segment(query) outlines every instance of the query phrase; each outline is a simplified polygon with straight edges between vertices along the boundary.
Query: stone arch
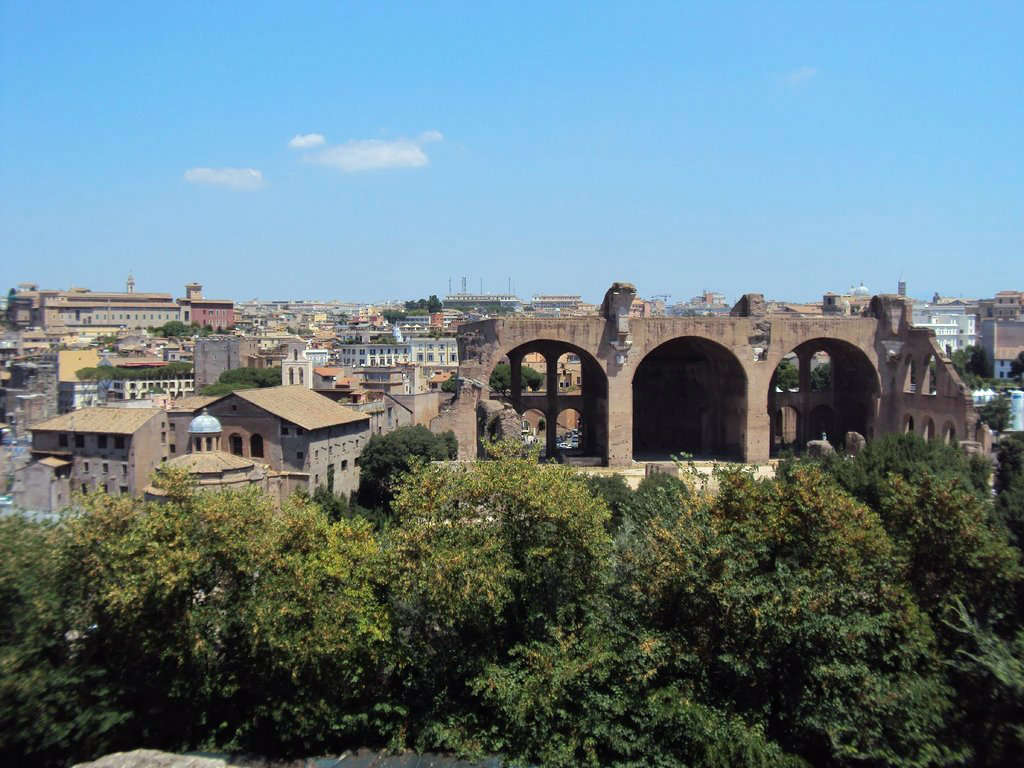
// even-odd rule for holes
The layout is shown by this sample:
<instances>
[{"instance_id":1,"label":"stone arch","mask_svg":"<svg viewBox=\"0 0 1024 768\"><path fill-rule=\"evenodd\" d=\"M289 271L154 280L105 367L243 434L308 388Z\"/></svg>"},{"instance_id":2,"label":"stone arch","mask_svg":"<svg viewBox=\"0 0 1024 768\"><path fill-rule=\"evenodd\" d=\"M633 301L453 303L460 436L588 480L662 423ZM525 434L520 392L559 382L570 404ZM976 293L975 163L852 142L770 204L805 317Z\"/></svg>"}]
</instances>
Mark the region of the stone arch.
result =
<instances>
[{"instance_id":1,"label":"stone arch","mask_svg":"<svg viewBox=\"0 0 1024 768\"><path fill-rule=\"evenodd\" d=\"M938 360L934 354L927 354L924 359L924 364L921 370L921 383L920 390L923 395L937 395Z\"/></svg>"},{"instance_id":2,"label":"stone arch","mask_svg":"<svg viewBox=\"0 0 1024 768\"><path fill-rule=\"evenodd\" d=\"M910 356L906 365L903 390L905 393L914 394L918 392L920 383L919 372L916 360L913 356Z\"/></svg>"},{"instance_id":3,"label":"stone arch","mask_svg":"<svg viewBox=\"0 0 1024 768\"><path fill-rule=\"evenodd\" d=\"M648 352L635 369L632 380L633 410L633 450L635 459L664 459L677 454L742 458L745 440L747 399L747 375L733 352L717 342L698 336L680 336L665 342Z\"/></svg>"},{"instance_id":4,"label":"stone arch","mask_svg":"<svg viewBox=\"0 0 1024 768\"><path fill-rule=\"evenodd\" d=\"M257 433L250 436L250 457L262 458L264 455L264 441L261 435Z\"/></svg>"},{"instance_id":5,"label":"stone arch","mask_svg":"<svg viewBox=\"0 0 1024 768\"><path fill-rule=\"evenodd\" d=\"M489 386L491 375L501 361L509 365L510 388L506 393L492 392L490 397L508 403L521 415L532 409L540 411L545 419L545 453L549 458L559 455L556 424L560 413L573 408L587 426L586 435L581 437L577 454L605 465L608 459L608 382L605 370L591 353L580 347L563 340L546 338L536 338L521 343L507 351L487 372ZM539 354L544 361L544 391L532 391L524 385L522 377L523 360L530 354ZM559 388L559 362L568 355L574 362L574 384L578 382L578 387Z\"/></svg>"},{"instance_id":6,"label":"stone arch","mask_svg":"<svg viewBox=\"0 0 1024 768\"><path fill-rule=\"evenodd\" d=\"M556 439L559 443L559 450L564 455L583 455L583 448L586 444L586 434L587 426L586 421L582 413L574 407L561 409L554 425Z\"/></svg>"},{"instance_id":7,"label":"stone arch","mask_svg":"<svg viewBox=\"0 0 1024 768\"><path fill-rule=\"evenodd\" d=\"M925 423L922 435L926 440L930 441L934 440L936 435L935 428L935 424L933 418L928 418Z\"/></svg>"},{"instance_id":8,"label":"stone arch","mask_svg":"<svg viewBox=\"0 0 1024 768\"><path fill-rule=\"evenodd\" d=\"M904 416L903 432L906 434L914 434L915 430L914 419L912 415L908 413Z\"/></svg>"},{"instance_id":9,"label":"stone arch","mask_svg":"<svg viewBox=\"0 0 1024 768\"><path fill-rule=\"evenodd\" d=\"M794 391L782 391L776 386L774 374L767 395L768 417L773 418L784 406L792 406L800 415L795 448L800 449L809 441L819 439L824 430L832 443L843 444L847 432L856 432L868 439L875 433L874 424L881 393L880 375L874 363L861 348L845 340L824 337L805 340L783 355L783 359L795 356L799 373L799 387ZM819 366L825 363L825 354L829 365L828 388L812 386L815 364ZM820 406L826 406L832 415L826 418L822 410L815 410Z\"/></svg>"},{"instance_id":10,"label":"stone arch","mask_svg":"<svg viewBox=\"0 0 1024 768\"><path fill-rule=\"evenodd\" d=\"M783 451L796 448L800 432L800 413L794 405L782 405L772 414L771 429L772 439L771 452L774 456Z\"/></svg>"},{"instance_id":11,"label":"stone arch","mask_svg":"<svg viewBox=\"0 0 1024 768\"><path fill-rule=\"evenodd\" d=\"M956 429L952 421L947 421L943 428L942 438L945 444L950 445L955 445L957 440Z\"/></svg>"}]
</instances>

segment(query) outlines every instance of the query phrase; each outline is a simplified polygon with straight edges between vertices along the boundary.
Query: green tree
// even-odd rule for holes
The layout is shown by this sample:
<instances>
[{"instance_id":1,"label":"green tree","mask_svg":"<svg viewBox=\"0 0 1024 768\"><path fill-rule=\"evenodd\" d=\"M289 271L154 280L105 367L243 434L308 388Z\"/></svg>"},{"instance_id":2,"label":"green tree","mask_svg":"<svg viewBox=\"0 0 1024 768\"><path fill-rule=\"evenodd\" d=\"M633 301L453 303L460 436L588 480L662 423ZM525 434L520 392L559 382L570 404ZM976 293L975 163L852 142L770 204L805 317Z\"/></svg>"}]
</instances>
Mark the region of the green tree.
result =
<instances>
[{"instance_id":1,"label":"green tree","mask_svg":"<svg viewBox=\"0 0 1024 768\"><path fill-rule=\"evenodd\" d=\"M444 305L437 295L431 294L427 301L427 309L429 313L433 314L441 311Z\"/></svg>"},{"instance_id":2,"label":"green tree","mask_svg":"<svg viewBox=\"0 0 1024 768\"><path fill-rule=\"evenodd\" d=\"M1010 375L1014 378L1024 381L1024 350L1017 355L1019 356L1011 362L1010 371Z\"/></svg>"},{"instance_id":3,"label":"green tree","mask_svg":"<svg viewBox=\"0 0 1024 768\"><path fill-rule=\"evenodd\" d=\"M511 393L511 369L508 363L498 363L493 370L489 379L489 386L492 391L507 395ZM533 391L537 391L544 382L544 375L529 366L521 366L521 380L523 385Z\"/></svg>"},{"instance_id":4,"label":"green tree","mask_svg":"<svg viewBox=\"0 0 1024 768\"><path fill-rule=\"evenodd\" d=\"M240 390L280 386L282 381L280 365L267 368L238 368L225 371L219 376L218 381L203 388L201 394L205 396L221 396Z\"/></svg>"},{"instance_id":5,"label":"green tree","mask_svg":"<svg viewBox=\"0 0 1024 768\"><path fill-rule=\"evenodd\" d=\"M182 337L191 335L191 327L180 321L174 321L169 321L160 327L155 329L156 335L166 337Z\"/></svg>"},{"instance_id":6,"label":"green tree","mask_svg":"<svg viewBox=\"0 0 1024 768\"><path fill-rule=\"evenodd\" d=\"M369 439L360 456L360 481L357 496L360 505L370 510L382 510L385 514L390 513L394 482L403 474L407 472L416 460L435 461L452 459L457 456L458 446L454 433L434 434L426 426L403 427L385 435L374 435Z\"/></svg>"},{"instance_id":7,"label":"green tree","mask_svg":"<svg viewBox=\"0 0 1024 768\"><path fill-rule=\"evenodd\" d=\"M396 522L385 534L392 567L391 582L401 666L409 676L401 690L413 722L443 722L434 744L459 749L486 734L491 726L477 727L497 714L502 723L488 740L491 748L503 743L516 752L530 752L538 745L520 730L502 739L506 709L495 693L510 659L530 655L532 642L545 642L582 622L601 591L611 551L607 507L592 495L571 468L561 465L537 465L535 457L517 458L519 445L507 448L498 460L463 466L419 465L399 483L393 506Z\"/></svg>"},{"instance_id":8,"label":"green tree","mask_svg":"<svg viewBox=\"0 0 1024 768\"><path fill-rule=\"evenodd\" d=\"M626 541L621 557L626 577L624 588L636 605L637 621L651 633L650 645L664 645L662 679L682 683L688 699L763 724L767 737L816 765L839 764L855 755L869 764L914 765L942 762L949 754L940 739L951 696L943 684L926 618L916 608L912 593L901 583L898 557L878 516L846 493L820 469L807 465L792 468L777 480L758 481L740 470L718 474L718 496L677 497L672 505L659 493L655 511L645 513Z\"/></svg>"},{"instance_id":9,"label":"green tree","mask_svg":"<svg viewBox=\"0 0 1024 768\"><path fill-rule=\"evenodd\" d=\"M618 474L602 475L587 475L582 478L590 492L606 504L610 512L609 525L609 530L614 531L618 529L629 504L633 496L633 492L622 475Z\"/></svg>"},{"instance_id":10,"label":"green tree","mask_svg":"<svg viewBox=\"0 0 1024 768\"><path fill-rule=\"evenodd\" d=\"M458 389L457 375L453 375L442 383L441 388L441 392L452 393L457 393Z\"/></svg>"},{"instance_id":11,"label":"green tree","mask_svg":"<svg viewBox=\"0 0 1024 768\"><path fill-rule=\"evenodd\" d=\"M966 372L971 373L982 378L990 378L992 375L992 369L987 356L983 348L969 345L966 349L968 360L965 368Z\"/></svg>"},{"instance_id":12,"label":"green tree","mask_svg":"<svg viewBox=\"0 0 1024 768\"><path fill-rule=\"evenodd\" d=\"M799 373L797 368L790 360L783 359L776 368L775 377L775 386L785 392L799 388Z\"/></svg>"},{"instance_id":13,"label":"green tree","mask_svg":"<svg viewBox=\"0 0 1024 768\"><path fill-rule=\"evenodd\" d=\"M832 389L832 369L830 361L829 363L823 363L811 369L810 382L812 391L828 391Z\"/></svg>"},{"instance_id":14,"label":"green tree","mask_svg":"<svg viewBox=\"0 0 1024 768\"><path fill-rule=\"evenodd\" d=\"M1015 433L1005 435L1000 439L997 450L998 468L996 476L996 484L998 491L995 501L995 511L998 519L1008 530L1015 545L1020 550L1024 550L1024 435Z\"/></svg>"},{"instance_id":15,"label":"green tree","mask_svg":"<svg viewBox=\"0 0 1024 768\"><path fill-rule=\"evenodd\" d=\"M996 432L1002 432L1009 426L1010 412L1010 401L1008 396L1004 395L999 396L981 405L977 409L980 420Z\"/></svg>"},{"instance_id":16,"label":"green tree","mask_svg":"<svg viewBox=\"0 0 1024 768\"><path fill-rule=\"evenodd\" d=\"M178 749L206 742L265 752L316 750L328 733L360 739L366 726L365 712L375 698L375 679L390 633L386 611L378 599L374 571L379 549L368 524L359 520L331 523L316 505L296 499L277 510L261 492L194 493L182 473L166 472L157 479L167 495L164 504L143 503L128 497L93 495L83 499L84 513L69 522L61 554L62 575L76 608L73 623L84 634L80 653L97 661L118 693L118 703L132 715L130 742Z\"/></svg>"}]
</instances>

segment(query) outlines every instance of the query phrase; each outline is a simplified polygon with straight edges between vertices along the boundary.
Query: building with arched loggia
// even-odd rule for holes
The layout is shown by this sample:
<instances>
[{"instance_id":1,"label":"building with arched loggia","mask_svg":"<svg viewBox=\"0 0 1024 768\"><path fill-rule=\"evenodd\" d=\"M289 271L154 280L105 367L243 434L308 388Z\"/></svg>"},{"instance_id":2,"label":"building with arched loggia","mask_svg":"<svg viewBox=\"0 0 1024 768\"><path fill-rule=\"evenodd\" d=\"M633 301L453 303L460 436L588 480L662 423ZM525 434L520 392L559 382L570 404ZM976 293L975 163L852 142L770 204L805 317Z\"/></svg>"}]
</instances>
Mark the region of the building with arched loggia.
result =
<instances>
[{"instance_id":1,"label":"building with arched loggia","mask_svg":"<svg viewBox=\"0 0 1024 768\"><path fill-rule=\"evenodd\" d=\"M745 294L726 317L630 317L630 309L637 290L629 283L614 283L607 293L598 316L560 319L494 318L459 327L459 392L449 408L430 423L434 431L453 430L458 438L461 460L477 457L487 433L485 412L492 412L496 400L522 413L542 414L545 424L558 424L563 412L574 410L579 423L570 457L585 463L618 466L685 455L760 463L782 448L798 449L823 436L839 447L853 431L870 440L885 433L913 431L925 437L988 451L992 436L979 422L968 391L930 329L912 326L912 302L899 295L878 295L865 299L859 314L806 318L767 313L761 294ZM529 355L544 357L547 381L537 389L522 386L523 359ZM568 391L558 386L559 360L566 355L579 360L580 386ZM512 384L507 392L490 392L489 377L499 362L509 363ZM546 429L544 439L547 456L565 455L557 429Z\"/></svg>"}]
</instances>

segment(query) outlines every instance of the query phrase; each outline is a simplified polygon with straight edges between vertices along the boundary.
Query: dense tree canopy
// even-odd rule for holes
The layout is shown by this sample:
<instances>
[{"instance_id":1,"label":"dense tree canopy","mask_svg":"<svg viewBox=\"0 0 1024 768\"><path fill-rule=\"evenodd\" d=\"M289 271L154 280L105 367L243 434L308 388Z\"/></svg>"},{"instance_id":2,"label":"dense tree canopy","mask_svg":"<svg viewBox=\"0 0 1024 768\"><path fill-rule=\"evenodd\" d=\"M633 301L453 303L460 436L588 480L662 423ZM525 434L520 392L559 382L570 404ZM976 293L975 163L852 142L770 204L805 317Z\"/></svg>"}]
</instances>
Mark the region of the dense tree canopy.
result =
<instances>
[{"instance_id":1,"label":"dense tree canopy","mask_svg":"<svg viewBox=\"0 0 1024 768\"><path fill-rule=\"evenodd\" d=\"M101 366L83 368L76 371L77 378L81 381L103 381L171 379L190 376L194 373L192 364L187 362L170 362L165 365L150 367L135 367Z\"/></svg>"},{"instance_id":2,"label":"dense tree canopy","mask_svg":"<svg viewBox=\"0 0 1024 768\"><path fill-rule=\"evenodd\" d=\"M518 444L491 444L491 460L468 464L422 461L451 455L451 438L400 430L364 453L363 470L390 509L387 524L376 529L328 492L293 499L278 510L261 492L197 493L181 473L161 472L162 504L100 494L78 499L80 510L48 525L11 514L0 520L0 754L15 764L57 766L121 748L226 749L281 755L333 754L362 745L500 754L513 763L543 766L1000 766L1017 764L1024 748L1024 656L1022 554L1007 535L1024 489L1024 439L1007 437L1000 445L995 504L984 465L955 450L908 434L872 441L858 456L783 462L775 478L759 479L742 467L716 471L709 486L690 473L651 475L632 491L621 476L584 476L565 465L541 464Z\"/></svg>"},{"instance_id":3,"label":"dense tree canopy","mask_svg":"<svg viewBox=\"0 0 1024 768\"><path fill-rule=\"evenodd\" d=\"M508 363L498 363L493 370L489 379L490 390L507 395L511 392L511 369ZM521 377L522 385L535 393L544 383L544 375L529 366L523 365L521 369Z\"/></svg>"},{"instance_id":4,"label":"dense tree canopy","mask_svg":"<svg viewBox=\"0 0 1024 768\"><path fill-rule=\"evenodd\" d=\"M219 376L218 381L203 388L201 394L207 396L221 396L239 390L280 386L282 382L280 365L267 368L238 368L225 371Z\"/></svg>"},{"instance_id":5,"label":"dense tree canopy","mask_svg":"<svg viewBox=\"0 0 1024 768\"><path fill-rule=\"evenodd\" d=\"M799 372L797 366L788 360L784 358L777 366L775 374L775 386L783 392L795 390L799 388Z\"/></svg>"},{"instance_id":6,"label":"dense tree canopy","mask_svg":"<svg viewBox=\"0 0 1024 768\"><path fill-rule=\"evenodd\" d=\"M432 461L452 459L457 456L457 442L453 433L435 434L423 426L401 427L385 435L375 435L370 438L360 456L360 482L357 496L359 505L369 510L379 510L385 513L390 512L394 481L402 474L408 471L415 460Z\"/></svg>"}]
</instances>

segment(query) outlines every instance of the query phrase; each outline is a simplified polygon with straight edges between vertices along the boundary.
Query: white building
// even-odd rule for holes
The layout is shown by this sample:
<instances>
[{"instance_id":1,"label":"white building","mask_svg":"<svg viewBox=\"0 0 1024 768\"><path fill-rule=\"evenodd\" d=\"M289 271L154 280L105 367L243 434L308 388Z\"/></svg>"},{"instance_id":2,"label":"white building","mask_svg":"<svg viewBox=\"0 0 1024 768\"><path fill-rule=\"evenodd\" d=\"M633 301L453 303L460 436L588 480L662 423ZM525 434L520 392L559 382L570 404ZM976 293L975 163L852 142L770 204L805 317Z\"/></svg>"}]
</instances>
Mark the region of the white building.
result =
<instances>
[{"instance_id":1,"label":"white building","mask_svg":"<svg viewBox=\"0 0 1024 768\"><path fill-rule=\"evenodd\" d=\"M338 361L342 366L363 367L373 367L412 364L434 367L447 367L456 368L458 364L458 341L453 337L434 338L430 337L417 337L400 341L394 338L386 340L343 344L338 351Z\"/></svg>"},{"instance_id":2,"label":"white building","mask_svg":"<svg viewBox=\"0 0 1024 768\"><path fill-rule=\"evenodd\" d=\"M918 327L926 327L935 331L937 343L947 355L977 344L976 315L967 313L966 308L947 305L915 304L913 310L913 324Z\"/></svg>"}]
</instances>

